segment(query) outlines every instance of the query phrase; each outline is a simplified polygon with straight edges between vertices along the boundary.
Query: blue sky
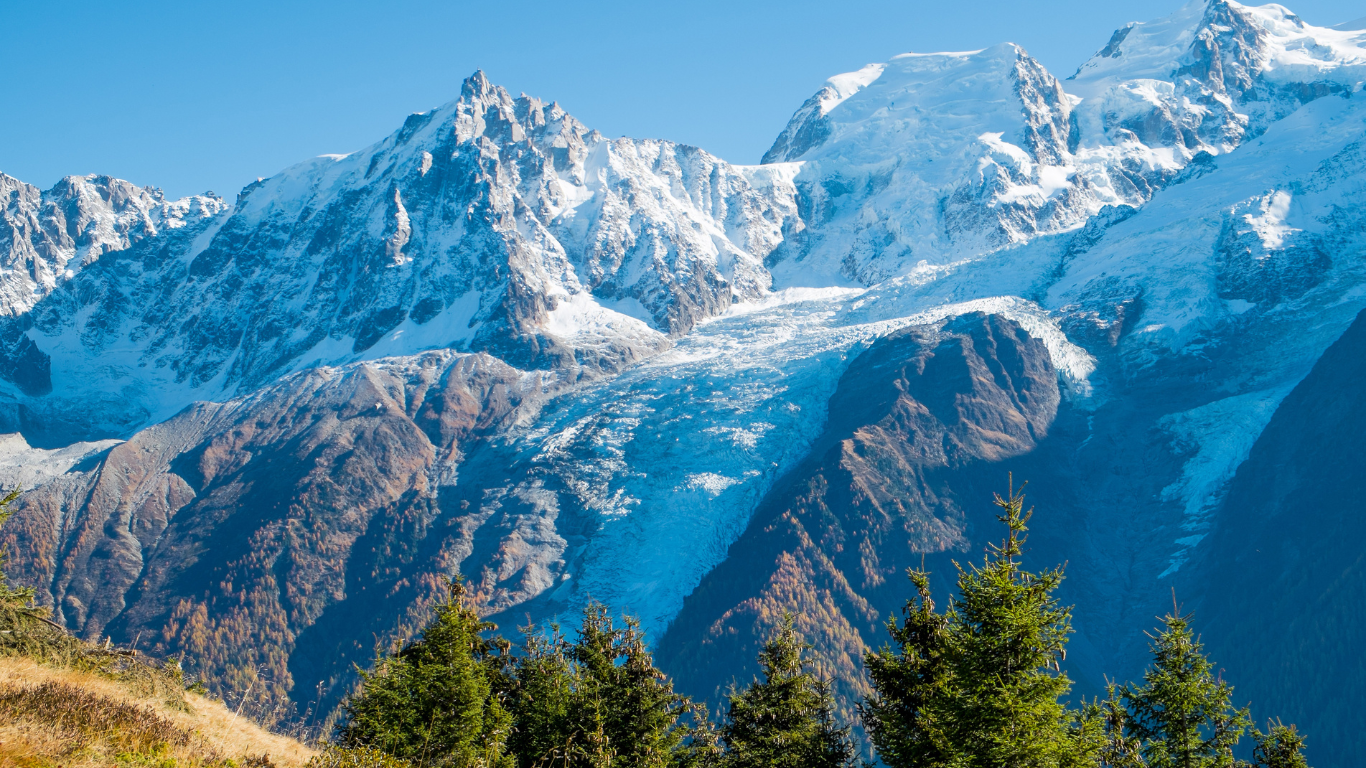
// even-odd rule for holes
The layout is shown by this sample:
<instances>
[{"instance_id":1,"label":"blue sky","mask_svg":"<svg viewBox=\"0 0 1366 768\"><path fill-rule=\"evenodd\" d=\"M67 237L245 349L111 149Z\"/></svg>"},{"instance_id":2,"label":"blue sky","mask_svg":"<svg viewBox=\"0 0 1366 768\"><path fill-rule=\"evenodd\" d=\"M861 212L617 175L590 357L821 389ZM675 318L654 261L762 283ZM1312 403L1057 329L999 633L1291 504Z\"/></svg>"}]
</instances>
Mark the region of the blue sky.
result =
<instances>
[{"instance_id":1,"label":"blue sky","mask_svg":"<svg viewBox=\"0 0 1366 768\"><path fill-rule=\"evenodd\" d=\"M1068 75L1124 22L1165 16L1182 0L942 0L935 2L870 0L759 2L716 0L668 3L623 1L434 2L429 0L297 2L55 2L0 0L0 64L5 72L0 123L0 171L46 188L66 174L106 173L182 195L211 189L229 198L244 184L314 155L357 150L397 129L405 116L455 99L462 80L478 68L509 90L558 101L583 122L608 134L664 138L701 146L733 162L756 163L795 109L829 77L902 52L975 49L1006 40L1021 44L1061 78ZM1332 25L1366 14L1361 0L1292 0L1288 5L1310 24Z\"/></svg>"}]
</instances>

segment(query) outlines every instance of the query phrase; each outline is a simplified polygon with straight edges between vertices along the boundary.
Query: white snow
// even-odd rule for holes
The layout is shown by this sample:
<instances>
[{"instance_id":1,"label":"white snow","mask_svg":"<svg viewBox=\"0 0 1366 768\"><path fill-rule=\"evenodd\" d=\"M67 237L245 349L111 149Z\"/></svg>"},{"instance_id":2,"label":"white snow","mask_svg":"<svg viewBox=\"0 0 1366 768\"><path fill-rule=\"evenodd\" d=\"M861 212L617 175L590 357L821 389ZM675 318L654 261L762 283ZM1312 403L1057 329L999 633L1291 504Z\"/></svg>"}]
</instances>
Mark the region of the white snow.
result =
<instances>
[{"instance_id":1,"label":"white snow","mask_svg":"<svg viewBox=\"0 0 1366 768\"><path fill-rule=\"evenodd\" d=\"M1301 230L1286 225L1286 220L1289 214L1292 197L1291 193L1286 191L1276 191L1262 199L1259 205L1261 215L1245 214L1244 218L1257 234L1268 249L1277 249L1282 246L1287 235Z\"/></svg>"},{"instance_id":2,"label":"white snow","mask_svg":"<svg viewBox=\"0 0 1366 768\"><path fill-rule=\"evenodd\" d=\"M580 292L571 295L559 294L556 304L543 327L548 333L566 340L590 344L587 339L610 337L640 339L653 346L663 342L665 336L650 325L650 317L638 300L628 299L613 301L610 308L587 292Z\"/></svg>"},{"instance_id":3,"label":"white snow","mask_svg":"<svg viewBox=\"0 0 1366 768\"><path fill-rule=\"evenodd\" d=\"M1210 517L1222 499L1224 489L1289 390L1283 387L1225 398L1188 411L1168 415L1159 420L1159 426L1170 434L1177 449L1190 455L1184 464L1182 478L1162 490L1162 500L1183 505L1183 520L1180 529L1188 534L1173 541L1180 548L1171 554L1168 567L1157 578L1164 578L1177 572L1190 556L1190 552L1210 530Z\"/></svg>"},{"instance_id":4,"label":"white snow","mask_svg":"<svg viewBox=\"0 0 1366 768\"><path fill-rule=\"evenodd\" d=\"M834 76L826 80L831 89L828 95L823 97L820 102L822 113L827 114L833 109L844 101L876 80L884 71L886 64L874 63L865 66L857 71Z\"/></svg>"}]
</instances>

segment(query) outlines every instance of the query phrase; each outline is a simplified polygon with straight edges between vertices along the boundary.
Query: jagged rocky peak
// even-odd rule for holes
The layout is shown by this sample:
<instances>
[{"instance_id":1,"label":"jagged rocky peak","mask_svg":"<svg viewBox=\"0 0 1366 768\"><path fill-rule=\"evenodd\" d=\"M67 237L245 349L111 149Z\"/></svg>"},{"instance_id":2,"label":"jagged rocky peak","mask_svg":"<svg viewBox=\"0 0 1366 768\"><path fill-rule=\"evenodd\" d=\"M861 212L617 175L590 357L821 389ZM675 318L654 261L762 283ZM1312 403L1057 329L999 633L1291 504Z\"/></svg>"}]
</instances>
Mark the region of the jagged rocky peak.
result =
<instances>
[{"instance_id":1,"label":"jagged rocky peak","mask_svg":"<svg viewBox=\"0 0 1366 768\"><path fill-rule=\"evenodd\" d=\"M389 137L361 151L312 159L243 188L233 208L181 229L147 228L159 234L106 254L101 269L77 273L48 297L7 305L23 322L0 332L0 377L19 385L26 396L59 395L26 406L43 423L85 421L94 400L101 435L126 435L130 425L168 416L192 400L230 397L302 368L446 348L489 352L523 369L558 369L570 380L612 372L665 348L700 320L726 311L735 300L760 297L771 280L761 260L781 242L797 216L792 185L780 173L732 166L701 150L664 141L608 139L582 125L557 105L511 95L478 72L464 82L458 100L410 118ZM113 347L125 351L111 363L104 355ZM130 391L131 396L112 399L100 393ZM89 370L93 359L104 360L95 376Z\"/></svg>"},{"instance_id":2,"label":"jagged rocky peak","mask_svg":"<svg viewBox=\"0 0 1366 768\"><path fill-rule=\"evenodd\" d=\"M566 112L556 103L546 105L538 99L523 94L514 99L508 91L491 83L483 71L478 71L463 83L460 99L455 103L457 140L466 141L482 136L500 145L513 144L531 139L548 148L579 151L563 151L556 166L571 167L574 160L582 162L585 139L596 142L603 138L595 131L591 131Z\"/></svg>"},{"instance_id":3,"label":"jagged rocky peak","mask_svg":"<svg viewBox=\"0 0 1366 768\"><path fill-rule=\"evenodd\" d=\"M1198 153L1224 154L1307 102L1326 95L1350 93L1366 75L1366 32L1312 27L1280 5L1253 7L1223 0L1194 0L1169 17L1146 23L1133 23L1116 31L1107 45L1079 68L1066 84L1068 91L1084 98L1078 113L1083 142L1089 146L1136 146L1176 151L1167 164L1183 164Z\"/></svg>"},{"instance_id":4,"label":"jagged rocky peak","mask_svg":"<svg viewBox=\"0 0 1366 768\"><path fill-rule=\"evenodd\" d=\"M27 311L58 284L107 253L122 250L143 239L207 219L226 209L223 199L210 193L169 201L160 189L137 186L129 182L101 175L67 176L46 192L0 172L0 304L0 315L13 316Z\"/></svg>"}]
</instances>

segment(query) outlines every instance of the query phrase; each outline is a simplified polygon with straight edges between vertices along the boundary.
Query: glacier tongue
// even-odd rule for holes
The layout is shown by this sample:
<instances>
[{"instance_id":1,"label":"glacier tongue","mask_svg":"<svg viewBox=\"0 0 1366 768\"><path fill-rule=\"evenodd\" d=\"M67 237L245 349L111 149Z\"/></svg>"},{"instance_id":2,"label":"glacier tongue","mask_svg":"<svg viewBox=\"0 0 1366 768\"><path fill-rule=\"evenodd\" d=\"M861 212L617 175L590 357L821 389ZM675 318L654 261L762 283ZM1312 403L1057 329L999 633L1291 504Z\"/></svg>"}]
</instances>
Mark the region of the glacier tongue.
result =
<instances>
[{"instance_id":1,"label":"glacier tongue","mask_svg":"<svg viewBox=\"0 0 1366 768\"><path fill-rule=\"evenodd\" d=\"M593 598L638 615L652 637L658 637L704 575L719 563L773 483L804 457L826 421L825 407L849 361L882 336L911 325L933 326L966 313L987 312L1011 318L1044 343L1079 401L1090 395L1089 378L1096 360L1066 339L1046 310L1017 297L996 297L925 307L920 296L876 289L868 291L795 291L702 324L676 346L606 382L569 394L547 408L541 421L509 437L521 457L534 477L553 476L565 491L561 509L582 508L593 521L590 545L568 569L553 598L572 612Z\"/></svg>"}]
</instances>

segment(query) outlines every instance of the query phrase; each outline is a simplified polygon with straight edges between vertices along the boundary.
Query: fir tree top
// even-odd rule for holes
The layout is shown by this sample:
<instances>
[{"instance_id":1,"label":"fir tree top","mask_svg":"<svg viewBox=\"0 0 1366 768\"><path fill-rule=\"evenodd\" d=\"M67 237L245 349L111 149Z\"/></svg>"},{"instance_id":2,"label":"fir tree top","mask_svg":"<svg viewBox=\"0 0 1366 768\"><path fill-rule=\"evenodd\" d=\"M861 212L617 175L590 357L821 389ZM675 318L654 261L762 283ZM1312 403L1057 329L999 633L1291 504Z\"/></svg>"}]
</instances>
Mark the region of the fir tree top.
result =
<instances>
[{"instance_id":1,"label":"fir tree top","mask_svg":"<svg viewBox=\"0 0 1366 768\"><path fill-rule=\"evenodd\" d=\"M958 597L952 601L948 615L948 647L957 694L949 703L949 718L954 722L960 753L964 765L997 768L1080 765L1091 748L1078 739L1068 711L1060 699L1070 690L1071 680L1060 670L1070 629L1070 607L1061 606L1054 594L1064 577L1061 566L1035 574L1022 568L1016 560L1022 556L1033 509L1025 510L1023 491L1014 489L1012 480L1007 496L994 495L994 504L1003 512L997 517L1008 529L1002 545L991 544L981 566L958 567Z\"/></svg>"},{"instance_id":2,"label":"fir tree top","mask_svg":"<svg viewBox=\"0 0 1366 768\"><path fill-rule=\"evenodd\" d=\"M732 687L728 712L720 734L727 751L722 763L727 768L838 768L852 764L854 751L849 739L849 729L836 724L828 682L807 671L802 655L812 647L803 642L795 627L795 617L785 612L779 625L766 642L758 657L763 676L742 691Z\"/></svg>"},{"instance_id":3,"label":"fir tree top","mask_svg":"<svg viewBox=\"0 0 1366 768\"><path fill-rule=\"evenodd\" d=\"M1150 768L1223 768L1236 765L1233 749L1251 723L1247 708L1237 709L1232 706L1232 686L1214 675L1214 664L1204 655L1202 643L1190 627L1189 616L1182 616L1175 610L1162 619L1165 629L1152 638L1153 664L1145 674L1143 684L1137 687L1123 686L1117 692L1131 713L1130 731L1144 744L1143 754Z\"/></svg>"}]
</instances>

